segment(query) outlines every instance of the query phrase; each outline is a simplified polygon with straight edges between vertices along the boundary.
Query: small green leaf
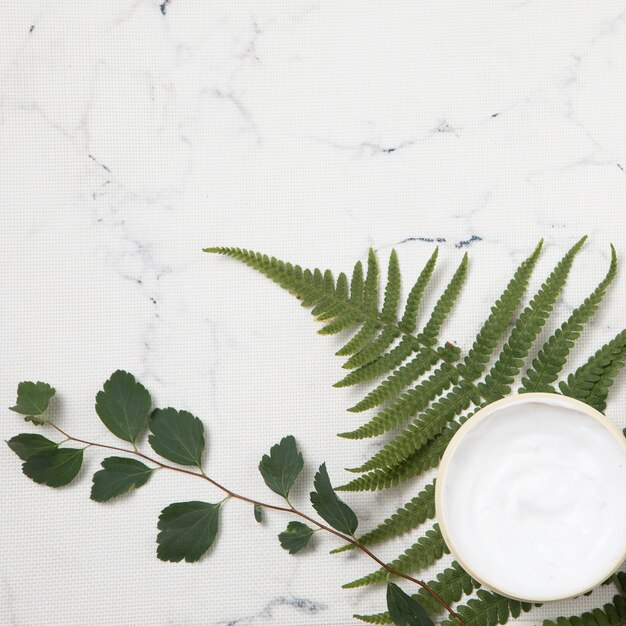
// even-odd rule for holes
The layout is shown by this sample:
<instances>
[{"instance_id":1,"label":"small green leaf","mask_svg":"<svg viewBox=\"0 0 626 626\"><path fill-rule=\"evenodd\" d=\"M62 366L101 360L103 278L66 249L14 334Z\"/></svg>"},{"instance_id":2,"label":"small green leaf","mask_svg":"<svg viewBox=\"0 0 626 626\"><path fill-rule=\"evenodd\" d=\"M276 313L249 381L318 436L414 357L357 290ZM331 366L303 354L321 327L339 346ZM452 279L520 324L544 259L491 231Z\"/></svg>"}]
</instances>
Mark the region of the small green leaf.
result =
<instances>
[{"instance_id":1,"label":"small green leaf","mask_svg":"<svg viewBox=\"0 0 626 626\"><path fill-rule=\"evenodd\" d=\"M325 463L320 466L320 467L314 479L314 485L315 491L311 492L310 497L313 506L317 513L335 529L348 534L353 535L358 526L358 520L353 510L337 496L330 482Z\"/></svg>"},{"instance_id":2,"label":"small green leaf","mask_svg":"<svg viewBox=\"0 0 626 626\"><path fill-rule=\"evenodd\" d=\"M159 559L165 561L178 562L184 559L187 563L198 561L211 546L217 535L220 504L215 504L197 501L173 503L161 511L157 527L160 531L157 537L157 555Z\"/></svg>"},{"instance_id":3,"label":"small green leaf","mask_svg":"<svg viewBox=\"0 0 626 626\"><path fill-rule=\"evenodd\" d=\"M23 472L35 482L53 487L60 487L68 484L76 477L80 470L83 459L83 449L61 448L54 448L41 451L29 457L23 465Z\"/></svg>"},{"instance_id":4,"label":"small green leaf","mask_svg":"<svg viewBox=\"0 0 626 626\"><path fill-rule=\"evenodd\" d=\"M30 433L22 433L11 438L7 443L10 448L17 454L19 458L25 461L35 454L42 451L57 448L58 444L38 434Z\"/></svg>"},{"instance_id":5,"label":"small green leaf","mask_svg":"<svg viewBox=\"0 0 626 626\"><path fill-rule=\"evenodd\" d=\"M301 551L306 547L315 530L305 524L298 521L292 521L288 523L286 530L280 533L278 537L282 548L286 550L291 554L294 554Z\"/></svg>"},{"instance_id":6,"label":"small green leaf","mask_svg":"<svg viewBox=\"0 0 626 626\"><path fill-rule=\"evenodd\" d=\"M434 626L433 622L424 609L419 605L417 601L407 594L397 585L393 583L388 583L387 588L387 603L390 616L396 626Z\"/></svg>"},{"instance_id":7,"label":"small green leaf","mask_svg":"<svg viewBox=\"0 0 626 626\"><path fill-rule=\"evenodd\" d=\"M291 487L297 478L302 469L304 464L302 455L297 449L295 438L291 435L282 438L281 442L271 447L269 455L264 455L259 464L259 469L266 484L271 490L287 499Z\"/></svg>"},{"instance_id":8,"label":"small green leaf","mask_svg":"<svg viewBox=\"0 0 626 626\"><path fill-rule=\"evenodd\" d=\"M36 382L25 381L18 384L18 392L16 405L9 409L25 416L26 421L30 421L39 426L44 423L41 417L47 409L50 400L55 394L55 389L48 384L40 381Z\"/></svg>"},{"instance_id":9,"label":"small green leaf","mask_svg":"<svg viewBox=\"0 0 626 626\"><path fill-rule=\"evenodd\" d=\"M143 485L150 479L153 469L134 459L119 457L108 457L101 462L103 469L98 471L94 474L90 498L99 502L103 502L120 495L132 489Z\"/></svg>"},{"instance_id":10,"label":"small green leaf","mask_svg":"<svg viewBox=\"0 0 626 626\"><path fill-rule=\"evenodd\" d=\"M261 506L255 503L254 508L254 514L255 520L260 524L263 520L263 511Z\"/></svg>"},{"instance_id":11,"label":"small green leaf","mask_svg":"<svg viewBox=\"0 0 626 626\"><path fill-rule=\"evenodd\" d=\"M104 384L103 389L96 396L96 411L102 422L115 436L134 444L139 435L147 428L151 409L151 401L149 392L141 384L137 382L132 374L118 369Z\"/></svg>"},{"instance_id":12,"label":"small green leaf","mask_svg":"<svg viewBox=\"0 0 626 626\"><path fill-rule=\"evenodd\" d=\"M170 407L165 409L157 409L154 413L149 425L151 433L149 440L150 445L158 454L167 459L182 465L195 465L201 468L202 462L202 456L205 445L203 424L200 419L186 411L178 411Z\"/></svg>"}]
</instances>

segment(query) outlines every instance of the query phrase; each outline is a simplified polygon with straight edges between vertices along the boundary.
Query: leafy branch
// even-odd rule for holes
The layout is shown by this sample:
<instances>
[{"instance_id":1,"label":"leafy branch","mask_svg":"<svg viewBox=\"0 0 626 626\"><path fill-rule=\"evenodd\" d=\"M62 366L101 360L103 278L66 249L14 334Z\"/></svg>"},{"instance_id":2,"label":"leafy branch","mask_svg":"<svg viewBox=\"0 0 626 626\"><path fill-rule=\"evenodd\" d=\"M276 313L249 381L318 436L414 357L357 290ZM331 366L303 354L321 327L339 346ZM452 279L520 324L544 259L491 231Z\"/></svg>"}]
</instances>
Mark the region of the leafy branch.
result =
<instances>
[{"instance_id":1,"label":"leafy branch","mask_svg":"<svg viewBox=\"0 0 626 626\"><path fill-rule=\"evenodd\" d=\"M351 280L342 272L335 279L330 269L308 269L258 252L232 247L212 247L204 251L230 257L254 269L294 295L322 325L318 332L323 335L353 332L336 354L347 358L342 367L351 371L335 384L336 388L380 381L347 411L358 414L375 408L365 421L338 436L353 440L386 436L378 445L368 447L376 453L358 467L347 470L360 474L336 491L375 491L394 487L437 466L447 446L462 424L484 405L510 394L519 380L518 394L533 391L559 393L579 399L604 412L609 388L626 362L626 330L617 334L573 373L559 380L574 345L586 325L598 309L617 273L617 258L613 245L610 249L610 265L602 281L544 343L532 360L528 358L545 326L553 319L554 308L586 239L582 238L570 247L525 305L521 305L543 247L541 241L527 258L522 261L491 309L466 353L438 336L458 297L468 272L465 254L420 329L419 318L427 286L434 273L439 251L434 250L407 296L403 313L399 313L400 272L395 250L389 257L382 307L377 304L379 271L375 252L369 251L365 276L361 262L355 264ZM406 533L435 516L432 483L358 540L369 546ZM467 621L480 625L500 623L530 606L484 592L457 612ZM440 558L447 551L435 526L426 532L389 564L405 572L419 570ZM343 586L354 587L389 580L384 567ZM358 618L373 623L389 623L391 616L388 612ZM355 549L348 542L332 552ZM414 598L424 606L423 598Z\"/></svg>"},{"instance_id":2,"label":"leafy branch","mask_svg":"<svg viewBox=\"0 0 626 626\"><path fill-rule=\"evenodd\" d=\"M439 594L426 583L384 562L355 537L358 520L353 510L338 497L331 483L325 464L321 465L315 476L310 501L323 522L294 507L289 500L289 493L305 464L293 436L285 437L260 459L259 470L267 486L285 500L285 506L264 502L238 493L207 475L203 469L202 460L205 444L203 423L191 413L170 408L151 410L150 394L131 374L118 370L110 378L96 397L96 411L103 423L114 435L132 444L132 449L87 440L70 434L49 418L46 409L56 390L45 383L22 382L18 387L18 400L12 409L36 425L48 425L65 438L58 444L37 433L22 433L9 440L8 445L23 461L23 472L36 482L54 487L66 486L79 475L85 449L94 447L134 456L153 465L149 466L135 458L112 456L102 460L102 469L94 473L91 494L93 501L104 502L146 484L157 469L174 471L204 480L224 493L226 498L216 503L194 501L172 503L161 511L158 524L157 557L165 561L197 561L209 550L217 536L221 506L230 498L253 504L255 520L261 521L263 508L290 514L310 522L315 528L298 521L291 521L279 536L280 545L292 554L304 549L315 532L322 530L334 535L367 555L389 574L403 578L419 586L458 623L465 626L461 618ZM388 609L400 625L430 626L432 622L419 604L394 584L389 583ZM149 428L148 443L159 456L178 465L172 465L139 450L136 444L140 436ZM69 441L84 446L79 448L59 447ZM197 467L190 470L179 465Z\"/></svg>"}]
</instances>

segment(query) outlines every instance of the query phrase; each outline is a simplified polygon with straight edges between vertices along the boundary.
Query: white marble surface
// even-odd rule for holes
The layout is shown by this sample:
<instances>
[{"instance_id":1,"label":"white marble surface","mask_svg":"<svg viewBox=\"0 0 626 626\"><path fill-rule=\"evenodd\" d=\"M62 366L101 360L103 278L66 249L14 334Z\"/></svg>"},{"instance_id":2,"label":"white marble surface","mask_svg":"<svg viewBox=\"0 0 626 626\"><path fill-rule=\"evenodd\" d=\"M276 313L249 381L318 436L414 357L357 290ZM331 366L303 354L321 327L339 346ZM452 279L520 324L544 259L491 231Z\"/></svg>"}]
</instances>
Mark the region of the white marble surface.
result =
<instances>
[{"instance_id":1,"label":"white marble surface","mask_svg":"<svg viewBox=\"0 0 626 626\"><path fill-rule=\"evenodd\" d=\"M305 264L346 270L372 246L382 251L398 248L407 283L440 240L440 265L430 303L466 249L471 254L471 273L454 317L441 334L465 347L516 264L542 236L547 241L533 287L575 238L590 234L558 309L562 315L585 296L606 270L609 241L626 254L626 5L625 1L543 3L536 1L419 2L241 1L175 0L160 6L155 0L2 0L0 28L0 213L1 407L11 406L20 379L46 379L58 389L60 422L73 433L113 441L93 412L93 395L116 367L133 371L150 389L159 406L172 404L201 416L209 432L208 472L244 493L268 496L255 467L261 454L284 434L293 433L305 448L307 484L317 464L326 459L336 483L375 446L339 440L334 435L356 422L345 410L356 393L330 389L341 373L333 340L316 336L311 318L288 295L237 263L201 253L203 245L239 245ZM218 496L193 480L163 475L125 500L105 506L88 501L89 477L103 455L90 453L83 479L59 492L33 484L21 474L18 461L6 448L0 455L0 625L290 625L351 624L351 613L381 610L383 590L343 591L339 585L373 568L365 558L330 557L331 537L318 537L316 553L292 558L278 547L274 534L288 521L276 513L257 526L248 507L229 502L216 550L198 565L163 564L153 555L158 511L171 501ZM625 325L624 272L575 352L574 366ZM391 494L349 496L366 529L409 498L419 487L413 483ZM572 613L607 600L606 588L591 597L537 610L523 618L536 621L551 612ZM618 382L607 413L626 426L624 381ZM0 437L33 429L4 409ZM379 550L388 559L405 546L404 540ZM306 507L306 484L295 498Z\"/></svg>"}]
</instances>

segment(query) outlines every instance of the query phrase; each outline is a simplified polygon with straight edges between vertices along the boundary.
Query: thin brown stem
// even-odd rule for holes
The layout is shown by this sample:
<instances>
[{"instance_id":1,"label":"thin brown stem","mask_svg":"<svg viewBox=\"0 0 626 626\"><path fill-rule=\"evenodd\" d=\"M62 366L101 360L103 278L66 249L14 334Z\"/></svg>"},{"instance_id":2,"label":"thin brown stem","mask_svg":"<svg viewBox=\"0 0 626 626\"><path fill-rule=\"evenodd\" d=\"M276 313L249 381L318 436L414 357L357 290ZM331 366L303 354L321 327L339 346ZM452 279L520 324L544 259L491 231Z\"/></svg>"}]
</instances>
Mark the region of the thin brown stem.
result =
<instances>
[{"instance_id":1,"label":"thin brown stem","mask_svg":"<svg viewBox=\"0 0 626 626\"><path fill-rule=\"evenodd\" d=\"M466 626L461 617L426 583L394 568L383 561L374 554L364 545L355 538L340 532L328 526L291 506L287 507L267 503L244 496L229 489L208 476L202 469L198 472L181 468L166 464L143 453L136 449L128 449L89 441L72 436L67 433L51 421L45 420L68 440L87 445L116 451L137 456L156 465L160 468L166 469L190 475L205 480L226 494L226 498L230 497L269 509L293 514L309 521L320 529L328 532L355 546L389 573L395 576L403 578L422 587L458 621L461 626Z\"/></svg>"}]
</instances>

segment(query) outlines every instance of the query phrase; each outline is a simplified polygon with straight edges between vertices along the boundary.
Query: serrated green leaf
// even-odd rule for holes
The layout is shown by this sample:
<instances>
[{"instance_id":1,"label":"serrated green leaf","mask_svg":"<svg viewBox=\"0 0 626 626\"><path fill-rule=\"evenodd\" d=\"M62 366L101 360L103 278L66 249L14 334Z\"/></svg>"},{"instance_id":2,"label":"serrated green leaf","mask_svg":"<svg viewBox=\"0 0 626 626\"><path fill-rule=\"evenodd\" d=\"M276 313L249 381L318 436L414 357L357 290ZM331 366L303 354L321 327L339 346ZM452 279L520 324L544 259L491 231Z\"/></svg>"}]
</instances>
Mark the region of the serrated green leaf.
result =
<instances>
[{"instance_id":1,"label":"serrated green leaf","mask_svg":"<svg viewBox=\"0 0 626 626\"><path fill-rule=\"evenodd\" d=\"M150 431L149 442L152 448L160 455L169 460L182 465L189 465L202 466L202 457L205 445L204 434L204 427L200 419L186 411L180 411L170 407L155 410L149 425Z\"/></svg>"},{"instance_id":2,"label":"serrated green leaf","mask_svg":"<svg viewBox=\"0 0 626 626\"><path fill-rule=\"evenodd\" d=\"M158 558L164 561L179 562L183 560L190 562L198 561L214 543L218 529L220 503L215 504L198 501L174 503L163 509L159 517L157 543L158 543L157 554Z\"/></svg>"},{"instance_id":3,"label":"serrated green leaf","mask_svg":"<svg viewBox=\"0 0 626 626\"><path fill-rule=\"evenodd\" d=\"M103 388L96 396L96 412L106 427L117 437L134 444L138 437L147 427L151 409L151 398L147 389L137 382L132 374L118 369L104 384Z\"/></svg>"},{"instance_id":4,"label":"serrated green leaf","mask_svg":"<svg viewBox=\"0 0 626 626\"><path fill-rule=\"evenodd\" d=\"M29 457L23 465L23 472L30 478L36 482L41 484L45 484L51 487L59 487L69 484L77 475L81 469L83 458L83 449L61 448L54 448L41 451Z\"/></svg>"},{"instance_id":5,"label":"serrated green leaf","mask_svg":"<svg viewBox=\"0 0 626 626\"><path fill-rule=\"evenodd\" d=\"M313 506L319 515L335 529L348 534L353 535L358 527L358 520L352 509L337 496L332 486L324 463L320 467L314 478L314 485L315 491L311 492L310 497Z\"/></svg>"},{"instance_id":6,"label":"serrated green leaf","mask_svg":"<svg viewBox=\"0 0 626 626\"><path fill-rule=\"evenodd\" d=\"M25 416L26 421L30 421L37 425L43 424L41 417L47 409L51 398L55 395L55 389L48 384L40 381L36 382L26 381L18 383L18 393L16 403L10 410Z\"/></svg>"},{"instance_id":7,"label":"serrated green leaf","mask_svg":"<svg viewBox=\"0 0 626 626\"><path fill-rule=\"evenodd\" d=\"M301 551L307 546L312 535L316 531L305 524L298 521L290 521L287 526L286 530L280 533L278 537L282 548L286 550L291 554L294 554Z\"/></svg>"},{"instance_id":8,"label":"serrated green leaf","mask_svg":"<svg viewBox=\"0 0 626 626\"><path fill-rule=\"evenodd\" d=\"M262 523L263 519L263 510L261 506L255 503L254 508L254 515L255 519L258 523Z\"/></svg>"},{"instance_id":9,"label":"serrated green leaf","mask_svg":"<svg viewBox=\"0 0 626 626\"><path fill-rule=\"evenodd\" d=\"M277 444L270 449L269 455L264 455L259 464L259 470L266 484L272 491L285 498L289 496L289 491L303 468L304 464L302 455L297 449L295 438L291 435L285 437Z\"/></svg>"},{"instance_id":10,"label":"serrated green leaf","mask_svg":"<svg viewBox=\"0 0 626 626\"><path fill-rule=\"evenodd\" d=\"M103 460L101 464L103 468L94 474L90 499L100 502L104 502L131 490L143 486L151 476L153 469L135 459L120 457L109 457Z\"/></svg>"},{"instance_id":11,"label":"serrated green leaf","mask_svg":"<svg viewBox=\"0 0 626 626\"><path fill-rule=\"evenodd\" d=\"M417 601L407 594L397 585L393 583L388 583L387 588L387 605L390 616L396 626L435 626L426 612Z\"/></svg>"},{"instance_id":12,"label":"serrated green leaf","mask_svg":"<svg viewBox=\"0 0 626 626\"><path fill-rule=\"evenodd\" d=\"M30 433L22 433L11 438L7 443L10 448L17 454L19 458L25 461L35 454L42 451L57 448L58 444L38 434Z\"/></svg>"}]
</instances>

